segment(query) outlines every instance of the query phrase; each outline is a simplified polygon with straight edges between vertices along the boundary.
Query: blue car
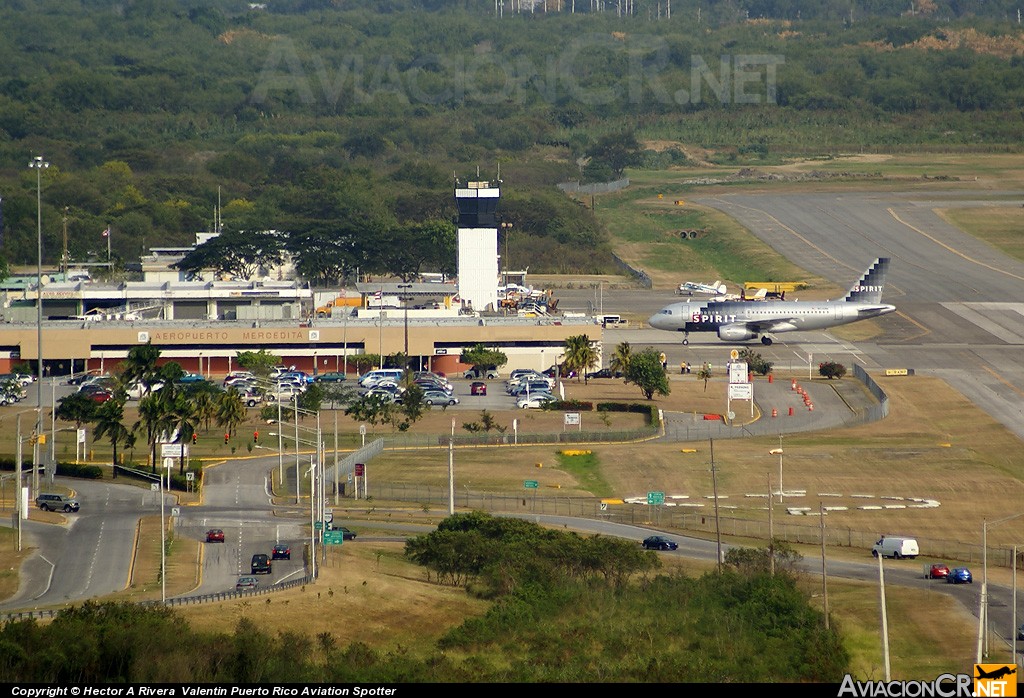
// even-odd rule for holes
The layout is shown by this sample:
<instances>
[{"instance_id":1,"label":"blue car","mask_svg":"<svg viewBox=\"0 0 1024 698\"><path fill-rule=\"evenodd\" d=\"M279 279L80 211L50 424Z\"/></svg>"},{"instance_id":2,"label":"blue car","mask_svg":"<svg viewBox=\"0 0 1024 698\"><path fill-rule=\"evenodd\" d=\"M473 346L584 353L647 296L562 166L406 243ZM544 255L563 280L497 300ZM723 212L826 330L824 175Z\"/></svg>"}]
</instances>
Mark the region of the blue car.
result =
<instances>
[{"instance_id":1,"label":"blue car","mask_svg":"<svg viewBox=\"0 0 1024 698\"><path fill-rule=\"evenodd\" d=\"M973 583L973 577L971 571L965 567L957 567L950 571L950 572L946 578L947 583L959 584L964 583Z\"/></svg>"}]
</instances>

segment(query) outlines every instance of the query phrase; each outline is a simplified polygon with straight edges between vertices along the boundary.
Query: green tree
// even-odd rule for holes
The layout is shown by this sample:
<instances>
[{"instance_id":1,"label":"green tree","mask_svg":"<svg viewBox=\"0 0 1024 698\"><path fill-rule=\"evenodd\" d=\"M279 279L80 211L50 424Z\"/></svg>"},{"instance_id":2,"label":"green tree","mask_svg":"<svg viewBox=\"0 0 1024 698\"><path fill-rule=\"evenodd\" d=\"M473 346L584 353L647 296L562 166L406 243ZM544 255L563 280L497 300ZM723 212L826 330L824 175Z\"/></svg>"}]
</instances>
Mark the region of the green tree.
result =
<instances>
[{"instance_id":1,"label":"green tree","mask_svg":"<svg viewBox=\"0 0 1024 698\"><path fill-rule=\"evenodd\" d=\"M582 375L586 384L586 374L591 368L599 364L600 357L593 341L586 334L567 337L565 341L563 367L569 371L575 371L577 375L577 382Z\"/></svg>"},{"instance_id":2,"label":"green tree","mask_svg":"<svg viewBox=\"0 0 1024 698\"><path fill-rule=\"evenodd\" d=\"M819 365L819 375L829 379L840 379L846 375L846 368L844 365L834 362L824 362Z\"/></svg>"},{"instance_id":3,"label":"green tree","mask_svg":"<svg viewBox=\"0 0 1024 698\"><path fill-rule=\"evenodd\" d=\"M263 348L257 351L246 351L238 352L236 360L240 367L251 372L256 376L262 378L268 378L273 367L280 364L282 360L280 356L272 354Z\"/></svg>"},{"instance_id":4,"label":"green tree","mask_svg":"<svg viewBox=\"0 0 1024 698\"><path fill-rule=\"evenodd\" d=\"M647 348L638 353L632 355L624 375L624 379L627 384L635 384L640 388L646 399L651 400L654 394L670 395L670 387L667 375L660 359L659 353L653 349Z\"/></svg>"},{"instance_id":5,"label":"green tree","mask_svg":"<svg viewBox=\"0 0 1024 698\"><path fill-rule=\"evenodd\" d=\"M170 432L173 427L173 420L170 404L173 384L165 384L162 388L142 397L138 404L138 419L132 427L132 432L136 433L141 429L145 430L148 456L152 472L156 473L156 443L161 436Z\"/></svg>"},{"instance_id":6,"label":"green tree","mask_svg":"<svg viewBox=\"0 0 1024 698\"><path fill-rule=\"evenodd\" d=\"M606 166L614 177L620 178L627 167L634 167L642 164L641 147L634 133L630 132L608 134L601 137L588 149L587 156L591 158L590 166Z\"/></svg>"},{"instance_id":7,"label":"green tree","mask_svg":"<svg viewBox=\"0 0 1024 698\"><path fill-rule=\"evenodd\" d=\"M115 397L102 403L97 410L95 416L96 422L94 430L94 439L98 440L106 437L112 445L112 462L115 467L114 473L116 477L116 467L118 463L118 446L122 445L129 449L134 443L134 434L124 426L124 404L122 400Z\"/></svg>"},{"instance_id":8,"label":"green tree","mask_svg":"<svg viewBox=\"0 0 1024 698\"><path fill-rule=\"evenodd\" d=\"M216 424L220 427L225 428L231 437L235 434L238 426L244 422L247 416L246 406L238 392L234 390L225 390L216 397L214 408L214 416Z\"/></svg>"},{"instance_id":9,"label":"green tree","mask_svg":"<svg viewBox=\"0 0 1024 698\"><path fill-rule=\"evenodd\" d=\"M148 394L153 386L158 382L159 371L157 364L161 351L158 347L154 346L150 341L143 345L137 345L129 349L127 358L121 365L120 386L126 389L138 383L143 387L143 394Z\"/></svg>"},{"instance_id":10,"label":"green tree","mask_svg":"<svg viewBox=\"0 0 1024 698\"><path fill-rule=\"evenodd\" d=\"M373 425L388 423L392 420L392 412L398 407L391 401L386 399L379 395L368 394L361 397L352 402L345 410L345 414L356 421L369 423Z\"/></svg>"},{"instance_id":11,"label":"green tree","mask_svg":"<svg viewBox=\"0 0 1024 698\"><path fill-rule=\"evenodd\" d=\"M507 363L507 358L506 354L496 349L489 349L482 343L478 343L463 351L459 359L461 363L467 364L471 364L478 375L486 375L486 371L492 367L497 368L503 366Z\"/></svg>"},{"instance_id":12,"label":"green tree","mask_svg":"<svg viewBox=\"0 0 1024 698\"><path fill-rule=\"evenodd\" d=\"M625 375L633 356L632 349L628 341L618 344L609 362L609 366L613 372L618 372Z\"/></svg>"},{"instance_id":13,"label":"green tree","mask_svg":"<svg viewBox=\"0 0 1024 698\"><path fill-rule=\"evenodd\" d=\"M57 419L75 423L76 428L81 429L84 424L94 421L99 404L85 393L76 392L60 399L55 415Z\"/></svg>"},{"instance_id":14,"label":"green tree","mask_svg":"<svg viewBox=\"0 0 1024 698\"><path fill-rule=\"evenodd\" d=\"M194 277L208 270L220 275L227 275L242 279L250 279L261 270L280 265L284 261L283 234L273 230L251 231L236 230L223 232L198 246L172 267Z\"/></svg>"},{"instance_id":15,"label":"green tree","mask_svg":"<svg viewBox=\"0 0 1024 698\"><path fill-rule=\"evenodd\" d=\"M713 375L711 366L708 362L704 362L699 370L697 374L698 379L703 380L704 384L704 392L706 392L708 383L712 376Z\"/></svg>"},{"instance_id":16,"label":"green tree","mask_svg":"<svg viewBox=\"0 0 1024 698\"><path fill-rule=\"evenodd\" d=\"M321 410L325 395L325 390L323 386L317 383L311 383L299 397L298 401L298 405L301 409L313 412L318 412Z\"/></svg>"},{"instance_id":17,"label":"green tree","mask_svg":"<svg viewBox=\"0 0 1024 698\"><path fill-rule=\"evenodd\" d=\"M766 361L759 353L748 347L746 347L739 351L739 358L747 363L750 370L756 374L764 376L771 372L773 367L773 363Z\"/></svg>"}]
</instances>

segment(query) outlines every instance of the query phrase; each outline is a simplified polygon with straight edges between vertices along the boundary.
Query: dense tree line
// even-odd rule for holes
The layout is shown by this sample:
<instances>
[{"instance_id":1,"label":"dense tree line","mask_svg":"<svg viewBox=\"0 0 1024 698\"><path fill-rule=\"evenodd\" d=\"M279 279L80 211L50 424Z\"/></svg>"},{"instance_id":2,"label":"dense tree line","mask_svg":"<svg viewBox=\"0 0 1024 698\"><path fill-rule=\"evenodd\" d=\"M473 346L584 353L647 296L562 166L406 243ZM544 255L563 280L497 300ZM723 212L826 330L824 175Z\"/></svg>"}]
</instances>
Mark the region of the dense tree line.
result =
<instances>
[{"instance_id":1,"label":"dense tree line","mask_svg":"<svg viewBox=\"0 0 1024 698\"><path fill-rule=\"evenodd\" d=\"M538 682L610 683L627 682L839 682L850 661L836 630L825 630L823 620L783 564L773 576L764 570L764 554L737 555L726 571L694 578L679 574L658 574L659 554L641 550L635 542L550 530L528 522L472 513L446 518L435 532L409 540L407 554L431 570L438 581L462 584L495 600L485 616L466 621L444 635L431 651L381 650L358 642L342 647L329 632L312 637L289 628L274 633L247 617L230 633L197 633L168 608L92 603L64 611L47 625L31 621L7 622L0 630L0 681L51 684L183 682L187 683L392 682Z\"/></svg>"},{"instance_id":2,"label":"dense tree line","mask_svg":"<svg viewBox=\"0 0 1024 698\"><path fill-rule=\"evenodd\" d=\"M758 162L781 153L912 146L1016 147L1023 135L1024 75L1015 5L1003 0L921 0L903 7L879 0L856 4L799 0L726 0L675 8L669 20L664 2L637 0L632 18L593 9L615 4L548 0L547 11L494 18L494 3L447 0L393 0L383 3L299 0L269 3L264 11L234 0L208 2L91 0L77 3L44 0L4 4L0 11L5 37L0 46L0 195L3 199L2 256L18 265L35 261L36 178L24 165L37 153L52 164L42 175L44 259L57 262L66 226L72 259L105 261L108 241L115 260L133 261L146 246L191 245L195 232L212 228L220 191L220 221L230 231L282 231L285 250L312 251L299 270L316 283L331 284L350 269L375 264L408 270L441 264L432 255L451 242L436 226L453 221L453 177L496 179L499 162L505 192L500 215L513 226L508 249L514 265L541 272L610 270L606 238L589 212L552 188L559 180L612 178L630 167L663 167L688 161L680 149L637 151L653 140L699 144L727 160Z\"/></svg>"}]
</instances>

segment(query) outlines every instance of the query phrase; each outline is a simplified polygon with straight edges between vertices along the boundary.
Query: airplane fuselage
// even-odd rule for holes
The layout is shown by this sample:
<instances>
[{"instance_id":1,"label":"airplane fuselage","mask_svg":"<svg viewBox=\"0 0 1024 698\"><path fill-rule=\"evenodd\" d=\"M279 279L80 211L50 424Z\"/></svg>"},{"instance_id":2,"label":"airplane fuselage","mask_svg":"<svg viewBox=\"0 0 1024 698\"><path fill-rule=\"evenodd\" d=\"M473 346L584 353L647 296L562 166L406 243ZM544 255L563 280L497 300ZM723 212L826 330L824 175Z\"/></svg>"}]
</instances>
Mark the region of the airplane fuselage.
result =
<instances>
[{"instance_id":1,"label":"airplane fuselage","mask_svg":"<svg viewBox=\"0 0 1024 698\"><path fill-rule=\"evenodd\" d=\"M823 329L883 315L895 311L895 306L878 303L860 303L844 301L752 301L696 302L688 301L668 305L649 319L649 324L656 329L686 332L717 332L722 339L755 339L760 333L812 330Z\"/></svg>"}]
</instances>

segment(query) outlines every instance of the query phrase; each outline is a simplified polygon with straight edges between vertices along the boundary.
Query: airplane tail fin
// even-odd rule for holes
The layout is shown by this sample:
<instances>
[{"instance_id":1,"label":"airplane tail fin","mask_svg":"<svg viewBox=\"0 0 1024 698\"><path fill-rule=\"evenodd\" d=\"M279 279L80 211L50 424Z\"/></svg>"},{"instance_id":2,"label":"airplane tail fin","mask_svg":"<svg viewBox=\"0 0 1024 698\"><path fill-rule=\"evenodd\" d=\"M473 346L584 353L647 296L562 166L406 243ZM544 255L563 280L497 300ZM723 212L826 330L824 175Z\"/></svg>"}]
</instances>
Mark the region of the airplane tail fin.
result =
<instances>
[{"instance_id":1,"label":"airplane tail fin","mask_svg":"<svg viewBox=\"0 0 1024 698\"><path fill-rule=\"evenodd\" d=\"M866 271L857 283L852 286L845 297L844 301L862 303L881 303L886 274L890 262L889 258L878 258Z\"/></svg>"}]
</instances>

